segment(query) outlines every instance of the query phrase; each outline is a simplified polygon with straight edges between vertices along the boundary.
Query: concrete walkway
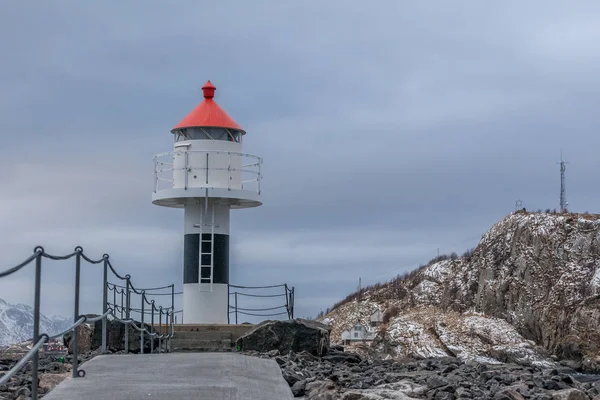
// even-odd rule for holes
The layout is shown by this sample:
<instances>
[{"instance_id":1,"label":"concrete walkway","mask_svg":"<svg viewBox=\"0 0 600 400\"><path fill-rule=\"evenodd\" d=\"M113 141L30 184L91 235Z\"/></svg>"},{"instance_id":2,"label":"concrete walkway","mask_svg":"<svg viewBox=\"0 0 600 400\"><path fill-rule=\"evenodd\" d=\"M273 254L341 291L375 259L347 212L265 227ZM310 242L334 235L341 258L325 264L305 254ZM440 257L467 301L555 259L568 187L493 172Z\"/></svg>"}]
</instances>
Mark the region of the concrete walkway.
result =
<instances>
[{"instance_id":1,"label":"concrete walkway","mask_svg":"<svg viewBox=\"0 0 600 400\"><path fill-rule=\"evenodd\" d=\"M83 364L80 368L86 371L86 377L65 380L43 398L46 400L73 400L77 399L112 400L162 399L251 400L282 400L293 399L290 388L282 376L276 361L240 355L233 353L171 353L167 354L124 355L108 355L98 356Z\"/></svg>"}]
</instances>

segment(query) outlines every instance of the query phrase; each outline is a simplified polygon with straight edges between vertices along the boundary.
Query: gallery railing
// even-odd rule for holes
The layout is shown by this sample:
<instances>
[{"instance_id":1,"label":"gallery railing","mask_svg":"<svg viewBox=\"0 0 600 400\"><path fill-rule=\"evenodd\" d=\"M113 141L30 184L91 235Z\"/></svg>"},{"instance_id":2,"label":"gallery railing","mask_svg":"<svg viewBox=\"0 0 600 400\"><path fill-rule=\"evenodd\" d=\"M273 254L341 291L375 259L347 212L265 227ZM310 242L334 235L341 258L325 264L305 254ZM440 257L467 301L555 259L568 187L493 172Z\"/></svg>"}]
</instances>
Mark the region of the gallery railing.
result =
<instances>
[{"instance_id":1,"label":"gallery railing","mask_svg":"<svg viewBox=\"0 0 600 400\"><path fill-rule=\"evenodd\" d=\"M242 286L229 284L229 319L233 313L235 317L235 324L238 324L238 315L265 317L270 317L287 316L288 319L294 319L294 309L295 287L290 287L286 284L263 286ZM276 302L270 307L264 307L254 308L245 306L241 303L244 297L258 298L266 300L272 300ZM285 304L281 299L285 296ZM279 294L277 290L281 291Z\"/></svg>"},{"instance_id":2,"label":"gallery railing","mask_svg":"<svg viewBox=\"0 0 600 400\"><path fill-rule=\"evenodd\" d=\"M167 349L173 334L174 296L174 286L170 285L162 288L138 289L132 284L130 275L121 275L113 268L108 254L104 254L101 259L95 260L88 257L80 246L76 247L72 253L62 256L47 254L42 246L37 246L32 255L19 264L0 273L0 278L10 276L35 261L34 296L34 313L32 347L22 359L0 377L0 386L5 384L22 368L31 360L32 364L31 381L31 399L37 399L38 385L38 375L39 349L51 339L62 337L69 332L73 332L71 342L72 354L72 376L76 378L85 376L85 371L78 368L78 335L75 329L84 323L89 323L102 320L102 336L101 347L102 353L107 353L107 316L112 316L114 320L132 327L141 333L141 353L144 348L144 333L153 338L158 336L159 342L159 352L162 352L162 341L167 340ZM75 257L74 323L67 329L55 335L51 336L46 333L40 333L40 302L41 296L42 262L44 258L55 260L67 260ZM80 281L82 260L92 264L103 264L103 289L102 314L93 318L89 318L84 315L80 315ZM171 288L171 306L165 309L160 306L156 308L154 301L148 301L146 291L166 288ZM133 293L141 295L142 322L141 326L137 326L135 321L130 318L131 306L131 298ZM124 288L122 293L126 306L122 302L120 307L121 317L117 316L118 308L115 300L112 304L108 302L108 291L113 289L115 297L117 287ZM145 327L143 321L145 304L150 304L152 317L150 329ZM126 282L125 286L119 286L108 282L108 276L109 270L116 278ZM158 333L154 328L154 317L157 310L160 329ZM125 352L129 351L128 343L129 329L125 329ZM164 334L162 330L162 318L164 314L168 334ZM151 351L154 351L153 344L155 340L151 340ZM125 310L126 316L122 317Z\"/></svg>"}]
</instances>

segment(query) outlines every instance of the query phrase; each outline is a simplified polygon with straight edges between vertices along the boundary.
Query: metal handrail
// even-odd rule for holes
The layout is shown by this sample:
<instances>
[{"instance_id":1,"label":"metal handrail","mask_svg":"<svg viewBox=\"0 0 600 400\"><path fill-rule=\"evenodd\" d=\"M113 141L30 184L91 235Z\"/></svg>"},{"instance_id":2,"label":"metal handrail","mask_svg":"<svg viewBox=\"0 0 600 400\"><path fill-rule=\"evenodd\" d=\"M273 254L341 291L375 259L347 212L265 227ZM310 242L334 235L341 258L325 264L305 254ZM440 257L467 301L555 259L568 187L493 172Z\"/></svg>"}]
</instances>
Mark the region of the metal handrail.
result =
<instances>
[{"instance_id":1,"label":"metal handrail","mask_svg":"<svg viewBox=\"0 0 600 400\"><path fill-rule=\"evenodd\" d=\"M289 320L294 318L294 305L295 287L289 288L288 284L257 286L243 286L230 284L228 287L229 294L228 319L231 314L235 314L235 323L238 324L238 315L242 315L266 317L287 315ZM238 296L246 297L261 298L274 298L285 297L285 304L270 307L258 308L244 308L238 306ZM283 288L283 293L269 294L246 293L237 291L231 292L232 288L236 289L253 290L258 290ZM274 313L263 313L266 311L275 311L273 310L285 309L285 311ZM233 306L231 303L232 301L231 296L233 296Z\"/></svg>"},{"instance_id":2,"label":"metal handrail","mask_svg":"<svg viewBox=\"0 0 600 400\"><path fill-rule=\"evenodd\" d=\"M107 353L107 319L109 315L120 322L130 324L141 333L141 350L143 354L144 342L143 336L145 332L150 337L156 337L158 333L154 329L154 314L152 314L152 326L150 330L144 327L143 314L140 329L133 320L126 322L116 316L117 304L110 305L108 301L108 290L118 291L117 286L108 282L108 273L109 269L118 279L126 280L127 296L127 316L129 317L130 296L132 292L142 294L142 310L145 303L151 304L153 313L159 310L161 322L163 313L167 316L166 323L170 327L171 335L159 335L159 342L164 338L170 349L170 340L173 336L174 284L162 288L171 287L172 305L163 312L162 307L156 308L154 300L148 301L145 297L145 289L136 289L132 283L130 274L123 276L117 273L110 263L108 254L104 254L101 259L93 260L84 253L81 246L75 247L74 252L64 255L53 255L46 252L43 247L37 246L32 255L19 264L0 273L0 278L5 277L17 272L35 260L35 274L33 343L35 343L25 356L10 369L0 378L0 385L4 384L30 360L32 360L31 391L31 399L37 399L38 385L39 381L38 377L39 349L50 340L63 336L70 332L75 332L72 336L73 360L73 378L85 376L85 371L78 368L78 336L75 330L84 323L93 323L102 320L102 353ZM41 276L43 258L54 260L66 260L76 258L75 275L74 323L64 331L51 336L39 332L40 322ZM103 306L103 314L92 318L79 315L80 271L82 259L92 264L104 263ZM128 329L126 329L126 352L128 352ZM154 341L151 340L151 352L154 352ZM119 294L125 294L125 288ZM163 349L159 346L159 352Z\"/></svg>"},{"instance_id":3,"label":"metal handrail","mask_svg":"<svg viewBox=\"0 0 600 400\"><path fill-rule=\"evenodd\" d=\"M211 150L177 150L156 154L153 159L154 163L154 193L162 190L159 186L159 182L174 182L174 174L177 170L185 172L184 185L184 189L187 189L189 171L195 170L200 171L228 171L230 180L226 189L231 190L231 174L237 172L257 176L252 179L243 179L239 182L242 190L247 190L256 191L259 195L261 192L261 186L260 182L262 179L261 166L263 162L262 158L251 154L239 152ZM228 155L229 159L227 167L211 167L208 163L208 155L218 155ZM189 154L207 154L207 160L205 165L194 167L189 165ZM160 157L173 156L178 154L185 155L185 165L175 168L174 163L164 161L160 161ZM240 167L232 167L232 157L249 158L256 161L247 163L242 163ZM245 184L256 182L256 188L244 188ZM167 173L171 172L171 176L167 178L159 175L166 172ZM208 186L203 185L198 187L204 188Z\"/></svg>"}]
</instances>

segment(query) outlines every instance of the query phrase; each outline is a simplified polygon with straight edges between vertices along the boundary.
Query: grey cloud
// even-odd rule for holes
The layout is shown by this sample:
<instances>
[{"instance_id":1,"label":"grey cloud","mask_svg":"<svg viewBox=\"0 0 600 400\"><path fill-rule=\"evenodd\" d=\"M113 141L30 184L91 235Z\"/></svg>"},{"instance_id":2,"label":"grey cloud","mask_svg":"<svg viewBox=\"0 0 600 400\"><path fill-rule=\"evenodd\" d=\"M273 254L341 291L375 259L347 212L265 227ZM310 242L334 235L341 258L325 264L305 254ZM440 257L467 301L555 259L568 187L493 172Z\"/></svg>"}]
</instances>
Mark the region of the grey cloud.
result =
<instances>
[{"instance_id":1,"label":"grey cloud","mask_svg":"<svg viewBox=\"0 0 600 400\"><path fill-rule=\"evenodd\" d=\"M0 209L0 250L8 263L18 261L40 242L63 252L82 242L92 252L110 252L123 268L146 284L181 281L182 211L158 208L150 203L152 154L170 150L173 141L169 130L201 100L200 87L207 78L217 85L217 101L248 131L244 150L264 157L264 205L258 209L235 211L232 215L232 279L239 284L297 282L299 312L311 316L355 288L359 275L366 283L387 279L433 257L437 249L460 252L477 244L478 236L513 208L520 197L530 209L558 207L558 168L556 163L561 147L569 161L568 197L574 209L594 211L597 195L595 172L600 138L596 133L600 59L596 50L600 4L590 1L565 6L563 2L443 3L379 2L365 10L364 3L348 1L288 3L265 1L208 4L183 1L173 5L160 2L83 4L74 0L31 6L21 2L4 7L0 22L0 50L9 61L0 65L0 129L3 134ZM19 287L25 279L8 288L0 281L0 297L21 302Z\"/></svg>"}]
</instances>

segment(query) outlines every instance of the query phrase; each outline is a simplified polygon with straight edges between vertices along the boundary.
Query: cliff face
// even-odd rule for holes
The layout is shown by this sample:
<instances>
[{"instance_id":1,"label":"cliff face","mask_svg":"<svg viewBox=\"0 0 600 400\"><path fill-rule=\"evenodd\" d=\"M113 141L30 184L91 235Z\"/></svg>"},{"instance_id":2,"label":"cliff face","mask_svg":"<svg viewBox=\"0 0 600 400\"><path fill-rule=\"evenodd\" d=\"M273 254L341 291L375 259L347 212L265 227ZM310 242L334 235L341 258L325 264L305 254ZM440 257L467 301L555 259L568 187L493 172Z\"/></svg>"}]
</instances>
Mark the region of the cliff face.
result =
<instances>
[{"instance_id":1,"label":"cliff face","mask_svg":"<svg viewBox=\"0 0 600 400\"><path fill-rule=\"evenodd\" d=\"M595 363L600 361L600 221L598 216L570 214L551 214L516 212L494 225L483 237L471 256L434 263L403 279L396 279L362 294L360 305L353 302L342 305L324 317L333 324L332 337L337 340L341 331L357 320L367 322L370 313L377 309L388 312L389 321L381 327L380 337L394 341L393 336L404 337L409 328L420 324L432 338L426 347L436 342L446 355L460 353L499 359L498 347L517 349L531 348L531 359L539 359L544 350L563 358L583 362L584 369L596 370ZM398 355L414 355L403 350L408 342L405 337L393 345ZM421 340L408 333L413 342ZM504 330L504 334L494 334L498 330ZM542 348L530 347L533 342ZM390 349L389 343L382 347Z\"/></svg>"}]
</instances>

